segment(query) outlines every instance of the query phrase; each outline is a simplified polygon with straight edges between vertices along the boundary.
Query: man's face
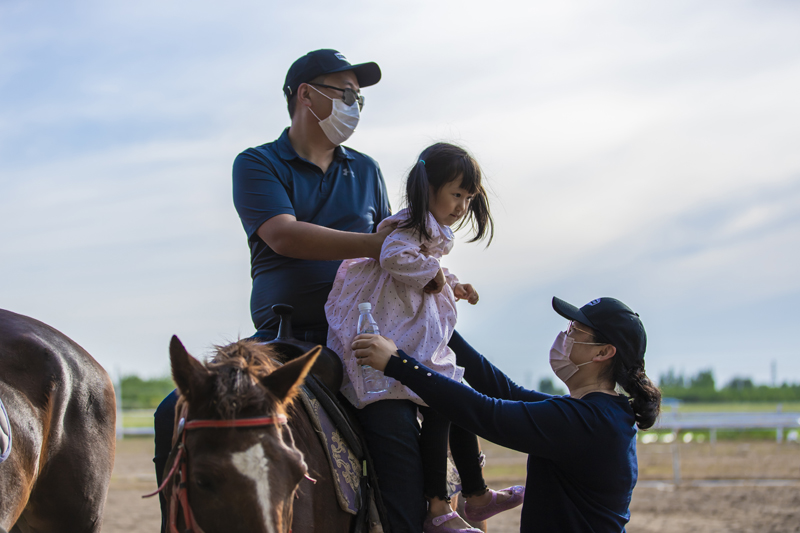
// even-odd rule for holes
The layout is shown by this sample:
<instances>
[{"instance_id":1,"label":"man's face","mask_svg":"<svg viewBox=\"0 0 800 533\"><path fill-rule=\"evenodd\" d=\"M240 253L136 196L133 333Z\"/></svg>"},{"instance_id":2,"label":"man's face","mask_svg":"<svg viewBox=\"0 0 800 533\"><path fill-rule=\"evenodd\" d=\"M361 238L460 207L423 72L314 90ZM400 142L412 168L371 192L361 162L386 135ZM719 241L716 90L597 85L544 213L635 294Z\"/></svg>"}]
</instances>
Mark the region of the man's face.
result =
<instances>
[{"instance_id":1,"label":"man's face","mask_svg":"<svg viewBox=\"0 0 800 533\"><path fill-rule=\"evenodd\" d=\"M343 100L343 91L319 86L314 83L326 85L340 89L344 89L348 88L360 93L360 87L357 79L355 75L351 70L337 73L328 74L308 83L315 88L308 92L313 104L313 108L318 117L323 120L329 116L332 110L333 103L331 99L336 99Z\"/></svg>"}]
</instances>

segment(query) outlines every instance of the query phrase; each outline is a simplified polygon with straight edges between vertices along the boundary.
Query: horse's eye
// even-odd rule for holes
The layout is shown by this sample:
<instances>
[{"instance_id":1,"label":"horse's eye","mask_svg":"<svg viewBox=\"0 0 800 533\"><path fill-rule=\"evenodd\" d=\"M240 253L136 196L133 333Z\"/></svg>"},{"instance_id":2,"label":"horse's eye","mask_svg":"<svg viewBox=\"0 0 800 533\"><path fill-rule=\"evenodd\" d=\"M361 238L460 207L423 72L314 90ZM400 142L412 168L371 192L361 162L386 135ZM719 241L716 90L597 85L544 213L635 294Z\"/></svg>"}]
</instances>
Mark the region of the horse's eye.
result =
<instances>
[{"instance_id":1,"label":"horse's eye","mask_svg":"<svg viewBox=\"0 0 800 533\"><path fill-rule=\"evenodd\" d=\"M202 475L194 475L192 481L194 486L201 490L208 491L214 491L214 484L210 477Z\"/></svg>"}]
</instances>

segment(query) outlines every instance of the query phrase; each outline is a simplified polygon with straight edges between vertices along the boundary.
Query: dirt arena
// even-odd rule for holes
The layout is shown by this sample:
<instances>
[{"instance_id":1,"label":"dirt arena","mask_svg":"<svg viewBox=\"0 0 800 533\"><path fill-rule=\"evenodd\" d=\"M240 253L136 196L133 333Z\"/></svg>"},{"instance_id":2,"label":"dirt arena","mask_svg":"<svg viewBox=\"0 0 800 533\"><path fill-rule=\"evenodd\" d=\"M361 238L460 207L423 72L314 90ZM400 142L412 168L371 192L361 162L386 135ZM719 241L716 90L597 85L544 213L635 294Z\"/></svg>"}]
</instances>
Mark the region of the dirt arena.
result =
<instances>
[{"instance_id":1,"label":"dirt arena","mask_svg":"<svg viewBox=\"0 0 800 533\"><path fill-rule=\"evenodd\" d=\"M720 442L716 444L680 444L681 484L673 485L673 458L671 445L653 444L639 446L640 482L635 491L631 508L632 518L627 530L631 533L726 532L800 532L800 447L797 443L751 442ZM158 498L142 499L141 495L155 489L152 461L152 440L148 438L127 438L119 442L115 467L104 518L103 533L155 533L160 529ZM524 482L525 459L523 455L486 445L487 461L486 478L492 487L499 488ZM519 531L519 513L515 510L497 516L488 523L491 533L515 533Z\"/></svg>"}]
</instances>

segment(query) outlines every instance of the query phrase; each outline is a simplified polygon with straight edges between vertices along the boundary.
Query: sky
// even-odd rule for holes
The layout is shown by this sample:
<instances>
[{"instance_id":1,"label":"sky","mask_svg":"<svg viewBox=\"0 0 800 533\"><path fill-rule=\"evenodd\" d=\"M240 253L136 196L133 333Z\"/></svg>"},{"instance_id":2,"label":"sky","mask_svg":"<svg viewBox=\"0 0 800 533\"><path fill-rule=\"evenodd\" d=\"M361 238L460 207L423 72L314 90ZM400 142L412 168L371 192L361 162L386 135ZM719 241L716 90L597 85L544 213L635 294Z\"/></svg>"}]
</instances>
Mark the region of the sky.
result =
<instances>
[{"instance_id":1,"label":"sky","mask_svg":"<svg viewBox=\"0 0 800 533\"><path fill-rule=\"evenodd\" d=\"M383 71L381 83L363 90L366 100L361 122L347 145L374 157L382 167L394 210L400 209L403 178L423 148L436 141L455 142L469 149L484 168L497 235L491 245L468 244L465 232L443 265L480 291L479 305L460 304L458 331L520 384L531 386L550 376L548 349L567 322L551 310L553 295L579 306L600 296L616 296L640 314L648 334L646 372L655 379L671 370L689 376L711 368L720 386L738 375L763 383L800 382L800 349L796 340L800 276L800 4L789 1L534 1L408 0L322 2L208 1L75 2L0 0L0 307L50 323L87 349L112 375L162 376L169 373L168 343L174 333L200 358L209 354L212 346L252 335L248 246L231 198L231 164L239 151L275 140L290 123L280 86L291 63L310 50L335 47L353 63L376 61Z\"/></svg>"}]
</instances>

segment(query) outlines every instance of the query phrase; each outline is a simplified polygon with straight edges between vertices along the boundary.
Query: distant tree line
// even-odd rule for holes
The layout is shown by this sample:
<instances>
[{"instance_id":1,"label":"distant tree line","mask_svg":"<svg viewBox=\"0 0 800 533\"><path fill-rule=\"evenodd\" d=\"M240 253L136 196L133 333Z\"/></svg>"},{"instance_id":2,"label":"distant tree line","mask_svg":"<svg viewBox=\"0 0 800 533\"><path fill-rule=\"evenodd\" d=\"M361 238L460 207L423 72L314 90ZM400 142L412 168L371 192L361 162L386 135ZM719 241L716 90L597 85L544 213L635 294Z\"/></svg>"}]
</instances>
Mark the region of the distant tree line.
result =
<instances>
[{"instance_id":1,"label":"distant tree line","mask_svg":"<svg viewBox=\"0 0 800 533\"><path fill-rule=\"evenodd\" d=\"M692 377L686 377L671 370L659 378L659 385L663 396L674 398L687 402L800 402L800 384L783 384L779 386L755 385L750 378L735 377L718 391L712 370L702 370ZM123 409L145 409L154 408L176 387L170 376L144 380L136 375L123 377L121 381ZM544 393L562 395L568 392L561 387L556 386L551 378L540 379L538 390Z\"/></svg>"},{"instance_id":2,"label":"distant tree line","mask_svg":"<svg viewBox=\"0 0 800 533\"><path fill-rule=\"evenodd\" d=\"M676 374L671 368L668 373L660 376L659 385L663 397L670 397L689 402L793 402L800 401L800 384L792 384L784 383L779 386L755 385L750 378L735 377L718 391L712 370L702 370L692 377L685 377L681 374Z\"/></svg>"},{"instance_id":3,"label":"distant tree line","mask_svg":"<svg viewBox=\"0 0 800 533\"><path fill-rule=\"evenodd\" d=\"M122 395L122 409L139 409L154 408L176 387L171 377L166 377L144 380L137 376L131 375L122 378L120 383Z\"/></svg>"},{"instance_id":4,"label":"distant tree line","mask_svg":"<svg viewBox=\"0 0 800 533\"><path fill-rule=\"evenodd\" d=\"M557 395L564 395L568 392L563 388L556 386L551 378L542 378L539 383L538 391L546 394Z\"/></svg>"}]
</instances>

